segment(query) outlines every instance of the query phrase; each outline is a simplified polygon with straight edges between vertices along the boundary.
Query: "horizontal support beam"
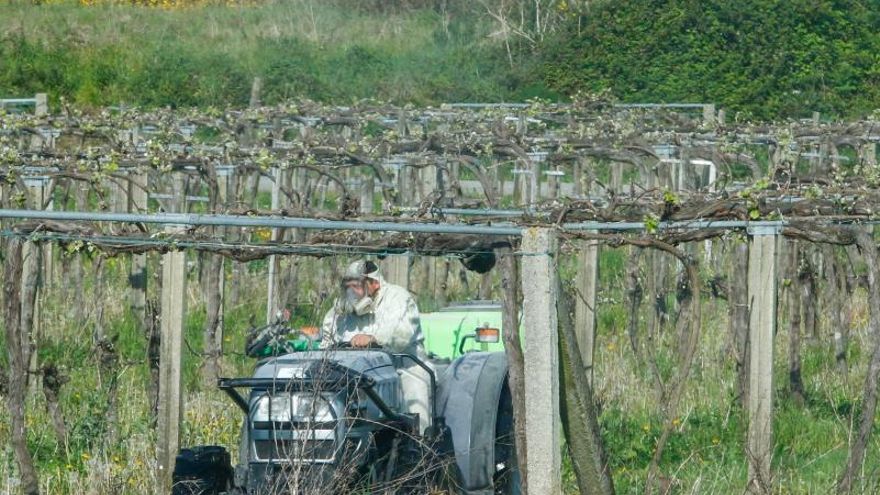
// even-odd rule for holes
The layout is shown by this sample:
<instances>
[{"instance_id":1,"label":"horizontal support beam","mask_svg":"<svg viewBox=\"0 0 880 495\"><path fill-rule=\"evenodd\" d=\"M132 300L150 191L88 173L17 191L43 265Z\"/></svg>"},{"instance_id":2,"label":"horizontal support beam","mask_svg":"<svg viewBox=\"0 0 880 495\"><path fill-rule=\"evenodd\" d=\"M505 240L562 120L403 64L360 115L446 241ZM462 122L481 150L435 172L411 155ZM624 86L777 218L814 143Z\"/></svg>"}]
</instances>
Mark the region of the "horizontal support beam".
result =
<instances>
[{"instance_id":1,"label":"horizontal support beam","mask_svg":"<svg viewBox=\"0 0 880 495\"><path fill-rule=\"evenodd\" d=\"M193 250L220 254L237 261L250 261L267 258L274 255L296 255L320 257L344 254L349 255L402 255L435 256L439 257L454 256L462 253L493 252L493 247L474 247L470 242L463 246L415 248L410 246L374 245L359 244L353 245L327 244L297 244L283 243L273 244L201 239L142 237L129 236L42 232L26 233L19 233L8 230L2 230L0 237L16 237L35 242L80 242L93 245L108 252L138 254L154 251L162 251Z\"/></svg>"},{"instance_id":2,"label":"horizontal support beam","mask_svg":"<svg viewBox=\"0 0 880 495\"><path fill-rule=\"evenodd\" d=\"M473 208L428 208L425 213L435 213L445 215L470 216L489 216L518 217L528 214L525 210L513 209ZM405 213L411 213L420 212L424 209L417 207L399 207L398 210Z\"/></svg>"},{"instance_id":3,"label":"horizontal support beam","mask_svg":"<svg viewBox=\"0 0 880 495\"><path fill-rule=\"evenodd\" d=\"M268 228L295 228L317 230L351 230L383 232L398 232L511 236L521 236L523 228L512 223L496 223L490 226L483 225L374 221L333 220L269 216L222 215L163 213L148 214L0 209L0 218L31 220L77 221L139 223L186 226L222 226ZM691 221L658 222L656 230L741 229L780 229L788 225L789 221L695 220ZM645 231L645 222L593 222L565 223L559 226L562 230L575 231ZM877 224L878 221L866 220L858 223L866 225Z\"/></svg>"},{"instance_id":4,"label":"horizontal support beam","mask_svg":"<svg viewBox=\"0 0 880 495\"><path fill-rule=\"evenodd\" d=\"M487 235L510 236L520 236L522 229L516 226L486 226L459 224L436 224L329 220L303 218L231 215L208 215L167 213L145 214L106 213L58 211L23 210L0 209L0 218L39 220L115 222L194 226L223 226L277 228L295 228L319 230L356 230L365 231Z\"/></svg>"},{"instance_id":5,"label":"horizontal support beam","mask_svg":"<svg viewBox=\"0 0 880 495\"><path fill-rule=\"evenodd\" d=\"M188 195L183 198L189 202L209 202L210 198L206 196L196 196ZM178 197L172 194L156 193L150 193L148 197L155 199L173 199Z\"/></svg>"},{"instance_id":6,"label":"horizontal support beam","mask_svg":"<svg viewBox=\"0 0 880 495\"><path fill-rule=\"evenodd\" d=\"M7 105L36 105L37 102L37 98L10 98L8 99L0 99L0 106Z\"/></svg>"},{"instance_id":7,"label":"horizontal support beam","mask_svg":"<svg viewBox=\"0 0 880 495\"><path fill-rule=\"evenodd\" d=\"M730 220L695 220L691 221L659 222L656 230L681 230L722 229L738 229L758 227L783 227L789 223L783 220L775 221L752 221ZM644 222L584 222L580 223L566 223L561 226L564 230L577 231L593 230L600 231L636 231L645 230Z\"/></svg>"},{"instance_id":8,"label":"horizontal support beam","mask_svg":"<svg viewBox=\"0 0 880 495\"><path fill-rule=\"evenodd\" d=\"M528 108L533 105L526 103L449 103L441 105L441 108L485 109L519 109ZM714 104L708 103L637 103L627 104L624 103L620 104L612 104L614 108L702 108ZM562 108L567 108L571 106L566 104L558 104L557 107Z\"/></svg>"},{"instance_id":9,"label":"horizontal support beam","mask_svg":"<svg viewBox=\"0 0 880 495\"><path fill-rule=\"evenodd\" d=\"M452 108L475 109L522 109L530 107L532 104L524 103L449 103L447 104L442 104L440 108ZM563 107L568 105L559 105Z\"/></svg>"},{"instance_id":10,"label":"horizontal support beam","mask_svg":"<svg viewBox=\"0 0 880 495\"><path fill-rule=\"evenodd\" d=\"M647 103L635 103L631 104L617 104L611 105L615 108L696 108L700 108L701 109L712 104L696 103L671 103L667 104Z\"/></svg>"}]
</instances>

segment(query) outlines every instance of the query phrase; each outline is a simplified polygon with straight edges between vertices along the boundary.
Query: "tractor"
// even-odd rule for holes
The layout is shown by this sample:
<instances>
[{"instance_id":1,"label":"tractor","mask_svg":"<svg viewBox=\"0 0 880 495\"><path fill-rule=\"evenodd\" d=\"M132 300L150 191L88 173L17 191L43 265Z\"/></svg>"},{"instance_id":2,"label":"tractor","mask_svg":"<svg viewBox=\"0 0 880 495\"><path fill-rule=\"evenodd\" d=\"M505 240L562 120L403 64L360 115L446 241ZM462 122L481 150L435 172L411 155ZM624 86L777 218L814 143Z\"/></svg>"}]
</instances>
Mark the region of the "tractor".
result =
<instances>
[{"instance_id":1,"label":"tractor","mask_svg":"<svg viewBox=\"0 0 880 495\"><path fill-rule=\"evenodd\" d=\"M219 379L219 386L242 411L243 421L237 466L232 465L230 453L222 446L198 446L180 450L173 473L173 495L213 494L404 493L519 494L520 483L513 437L512 401L507 385L507 363L504 351L469 351L452 358L429 353L427 357L396 353L380 347L354 349L347 346L318 350L312 338L315 328L293 330L277 322L252 332L247 353L260 358L252 377ZM401 392L401 376L416 365L430 376L431 424L421 432L419 416L407 412ZM472 339L480 345L498 344L500 330L483 326L457 339Z\"/></svg>"}]
</instances>

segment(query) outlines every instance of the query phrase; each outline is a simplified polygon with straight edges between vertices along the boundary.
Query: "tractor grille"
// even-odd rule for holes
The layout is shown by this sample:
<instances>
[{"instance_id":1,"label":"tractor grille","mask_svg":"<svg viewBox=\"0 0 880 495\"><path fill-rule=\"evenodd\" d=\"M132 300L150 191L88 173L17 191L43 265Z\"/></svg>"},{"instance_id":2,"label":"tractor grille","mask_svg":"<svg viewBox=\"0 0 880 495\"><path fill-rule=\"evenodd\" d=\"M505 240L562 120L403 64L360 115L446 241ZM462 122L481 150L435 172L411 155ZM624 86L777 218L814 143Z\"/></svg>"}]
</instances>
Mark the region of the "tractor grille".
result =
<instances>
[{"instance_id":1,"label":"tractor grille","mask_svg":"<svg viewBox=\"0 0 880 495\"><path fill-rule=\"evenodd\" d=\"M255 440L255 445L256 455L259 460L285 460L308 461L332 461L334 456L334 440Z\"/></svg>"}]
</instances>

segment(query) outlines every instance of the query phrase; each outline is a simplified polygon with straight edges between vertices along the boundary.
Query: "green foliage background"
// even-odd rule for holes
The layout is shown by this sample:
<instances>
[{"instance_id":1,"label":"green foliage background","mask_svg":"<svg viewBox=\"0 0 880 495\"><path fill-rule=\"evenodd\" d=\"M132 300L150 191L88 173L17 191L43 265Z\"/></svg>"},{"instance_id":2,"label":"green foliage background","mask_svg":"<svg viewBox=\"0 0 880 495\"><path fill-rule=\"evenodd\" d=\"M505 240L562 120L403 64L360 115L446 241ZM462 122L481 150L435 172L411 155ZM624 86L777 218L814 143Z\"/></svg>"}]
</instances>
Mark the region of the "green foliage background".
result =
<instances>
[{"instance_id":1,"label":"green foliage background","mask_svg":"<svg viewBox=\"0 0 880 495\"><path fill-rule=\"evenodd\" d=\"M0 5L0 97L20 96L46 91L56 103L59 95L84 106L127 104L150 106L242 106L248 103L253 77L263 77L262 102L271 104L287 98L301 97L347 104L356 99L371 98L418 104L457 100L468 101L520 98L509 82L510 70L494 71L501 63L496 45L472 31L478 26L469 22L443 28L438 12L425 8L353 10L350 2L277 2L246 6L209 6L179 9L167 9L120 5L82 6L74 2L46 5L7 3Z\"/></svg>"},{"instance_id":2,"label":"green foliage background","mask_svg":"<svg viewBox=\"0 0 880 495\"><path fill-rule=\"evenodd\" d=\"M713 102L731 110L766 119L781 116L809 116L812 111L845 116L868 112L880 106L880 2L873 0L748 0L733 2L721 0L636 0L620 4L604 3L592 11L580 27L571 23L556 41L541 48L545 84L564 94L580 90L595 91L610 88L613 94L627 101L666 102L676 101Z\"/></svg>"},{"instance_id":3,"label":"green foliage background","mask_svg":"<svg viewBox=\"0 0 880 495\"><path fill-rule=\"evenodd\" d=\"M13 0L0 6L0 96L25 96L42 90L86 106L125 104L152 106L241 106L247 104L251 80L258 75L264 79L263 102L271 104L294 96L346 104L361 97L422 105L453 101L519 101L536 96L561 101L577 92L609 90L614 97L631 102L713 102L741 117L767 119L808 116L815 110L832 117L864 116L880 107L880 0L745 0L740 2L683 0L635 0L627 2L541 2L558 12L551 26L537 35L523 26L525 37L504 29L488 12L497 2L450 0L359 2L353 0L236 2L231 6L209 2L190 8L151 8L110 3L83 7L76 1L58 0L46 5ZM522 7L527 20L532 2L507 2ZM515 10L509 20L516 24Z\"/></svg>"}]
</instances>

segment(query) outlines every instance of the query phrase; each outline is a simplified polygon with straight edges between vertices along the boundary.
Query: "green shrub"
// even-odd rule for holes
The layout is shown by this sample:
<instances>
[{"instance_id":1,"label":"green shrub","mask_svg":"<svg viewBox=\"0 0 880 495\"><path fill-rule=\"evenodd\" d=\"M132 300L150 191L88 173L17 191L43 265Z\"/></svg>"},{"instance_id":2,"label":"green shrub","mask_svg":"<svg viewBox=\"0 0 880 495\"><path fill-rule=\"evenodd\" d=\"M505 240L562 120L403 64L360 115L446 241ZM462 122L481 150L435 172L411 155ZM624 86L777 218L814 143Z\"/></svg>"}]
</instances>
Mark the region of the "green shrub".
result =
<instances>
[{"instance_id":1,"label":"green shrub","mask_svg":"<svg viewBox=\"0 0 880 495\"><path fill-rule=\"evenodd\" d=\"M585 18L572 20L569 29L547 42L541 53L545 63L544 82L553 89L568 94L581 90L595 91L610 89L620 99L636 102L713 102L748 117L773 118L784 116L807 117L814 111L835 115L863 114L880 107L880 44L878 2L746 0L742 2L675 0L637 0L622 6L604 1Z\"/></svg>"}]
</instances>

